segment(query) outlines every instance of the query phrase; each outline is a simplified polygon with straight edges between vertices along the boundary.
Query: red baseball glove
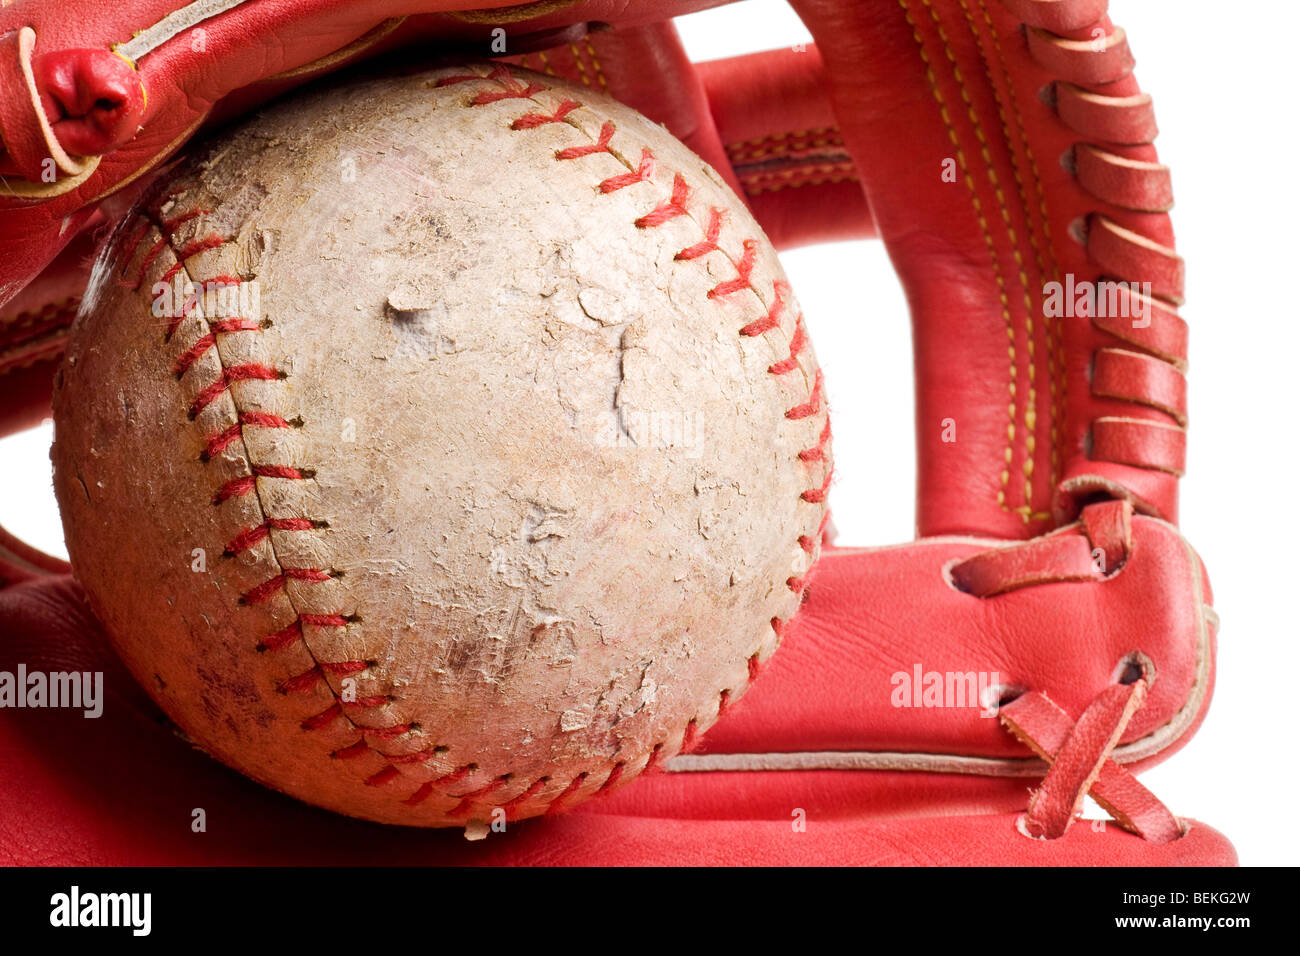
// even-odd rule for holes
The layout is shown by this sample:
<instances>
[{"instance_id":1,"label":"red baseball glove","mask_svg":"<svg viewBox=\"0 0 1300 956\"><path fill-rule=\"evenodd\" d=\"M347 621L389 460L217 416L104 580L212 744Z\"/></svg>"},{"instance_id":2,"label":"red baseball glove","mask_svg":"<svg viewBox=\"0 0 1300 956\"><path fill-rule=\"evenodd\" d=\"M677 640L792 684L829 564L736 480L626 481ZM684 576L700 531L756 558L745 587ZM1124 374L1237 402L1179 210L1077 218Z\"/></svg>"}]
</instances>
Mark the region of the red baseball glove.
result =
<instances>
[{"instance_id":1,"label":"red baseball glove","mask_svg":"<svg viewBox=\"0 0 1300 956\"><path fill-rule=\"evenodd\" d=\"M1126 35L1106 17L1106 0L792 0L817 46L691 65L667 18L717 1L483 0L469 13L455 0L80 3L75 19L58 3L18 0L0 13L0 434L46 415L52 375L99 233L196 131L332 69L408 45L506 59L605 90L667 126L718 169L748 202L778 247L875 234L885 241L907 293L914 321L919 462L918 542L875 550L827 546L778 656L703 741L656 773L580 807L471 844L455 833L399 830L336 817L262 789L189 748L114 660L67 567L5 536L0 546L0 669L103 670L108 691L101 719L74 712L8 710L0 717L0 858L15 863L313 863L320 862L1116 864L1177 866L1234 863L1233 847L1211 827L1176 817L1133 776L1183 746L1203 718L1212 692L1217 623L1203 566L1174 526L1186 428L1183 263L1173 249L1169 171L1156 160L1151 100L1136 86ZM192 810L222 821L220 841L191 833ZM1087 793L1113 817L1106 823L1075 820Z\"/></svg>"}]
</instances>

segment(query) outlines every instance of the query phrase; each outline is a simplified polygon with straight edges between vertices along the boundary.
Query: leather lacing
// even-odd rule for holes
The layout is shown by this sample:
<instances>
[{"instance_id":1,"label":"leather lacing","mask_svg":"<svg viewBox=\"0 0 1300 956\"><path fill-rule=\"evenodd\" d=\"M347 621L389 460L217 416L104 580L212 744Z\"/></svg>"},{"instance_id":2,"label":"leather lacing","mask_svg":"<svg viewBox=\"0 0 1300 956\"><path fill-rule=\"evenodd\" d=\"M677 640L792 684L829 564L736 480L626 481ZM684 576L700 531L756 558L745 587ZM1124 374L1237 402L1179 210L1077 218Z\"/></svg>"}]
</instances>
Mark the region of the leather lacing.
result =
<instances>
[{"instance_id":1,"label":"leather lacing","mask_svg":"<svg viewBox=\"0 0 1300 956\"><path fill-rule=\"evenodd\" d=\"M947 571L952 582L959 590L983 598L989 598L1016 589L1049 583L1103 581L1117 573L1126 563L1132 547L1132 504L1123 500L1110 500L1088 505L1083 509L1078 522L1042 536L1009 546L990 549L956 563Z\"/></svg>"},{"instance_id":2,"label":"leather lacing","mask_svg":"<svg viewBox=\"0 0 1300 956\"><path fill-rule=\"evenodd\" d=\"M1098 349L1093 356L1092 395L1155 409L1169 417L1168 423L1146 417L1100 416L1091 423L1089 458L1181 475L1185 460L1187 327L1175 309L1183 302L1184 262L1173 249L1123 225L1102 211L1093 211L1077 230L1090 258L1102 271L1101 282L1123 283L1114 287L1116 310L1090 318L1095 326L1129 347ZM1136 213L1165 214L1173 203L1169 169L1160 163L1129 155L1151 145L1158 131L1149 94L1116 91L1115 85L1132 74L1134 63L1123 29L1103 24L1107 0L1000 0L1023 25L1030 58L1056 78L1043 92L1062 123L1081 137L1063 161L1087 194L1117 209ZM1134 291L1127 283L1150 283L1150 296ZM1132 316L1144 317L1135 327Z\"/></svg>"},{"instance_id":3,"label":"leather lacing","mask_svg":"<svg viewBox=\"0 0 1300 956\"><path fill-rule=\"evenodd\" d=\"M1145 699L1149 682L1145 676L1128 683L1116 683L1096 695L1076 722L1041 692L1024 693L999 708L999 716L1004 726L1051 766L1018 823L1021 833L1037 840L1063 837L1080 811L1085 795L1090 794L1118 825L1152 843L1168 843L1184 834L1184 825L1138 780L1110 757L1132 717Z\"/></svg>"},{"instance_id":4,"label":"leather lacing","mask_svg":"<svg viewBox=\"0 0 1300 956\"><path fill-rule=\"evenodd\" d=\"M1111 756L1133 715L1143 703L1155 670L1149 659L1137 652L1118 669L1117 682L1098 694L1076 721L1041 692L1023 692L1000 705L999 715L1004 727L1050 765L1020 824L1021 833L1039 840L1062 837L1079 813L1085 795L1091 794L1120 826L1158 844L1181 837L1184 828L1174 815ZM955 587L985 599L1014 589L1050 583L1106 580L1122 570L1132 550L1132 504L1116 499L1085 506L1077 523L1025 542L982 552L953 565L948 572Z\"/></svg>"},{"instance_id":5,"label":"leather lacing","mask_svg":"<svg viewBox=\"0 0 1300 956\"><path fill-rule=\"evenodd\" d=\"M1187 326L1175 310L1183 301L1183 262L1175 251L1098 210L1089 214L1076 233L1105 282L1150 284L1150 296L1123 284L1115 286L1117 309L1090 316L1093 325L1128 346L1098 348L1092 357L1092 395L1155 409L1169 417L1169 423L1147 418L1104 416L1092 421L1089 458L1181 475L1185 459ZM1163 215L1174 202L1168 167L1131 154L1151 145L1157 133L1150 95L1114 87L1132 73L1134 64L1123 29L1103 25L1107 0L1000 0L1023 25L1029 56L1055 78L1043 93L1061 121L1081 138L1062 160L1088 195L1122 211ZM1123 828L1153 843L1168 843L1184 834L1183 823L1110 756L1145 698L1153 674L1148 660L1140 667L1122 668L1116 683L1099 692L1075 721L1041 691L1025 691L999 705L1001 724L1050 766L1017 827L1027 838L1054 839L1064 836L1089 793ZM1042 583L1102 581L1122 570L1132 548L1132 505L1125 500L1086 505L1076 523L1028 542L982 552L953 565L948 572L954 587L983 598Z\"/></svg>"}]
</instances>

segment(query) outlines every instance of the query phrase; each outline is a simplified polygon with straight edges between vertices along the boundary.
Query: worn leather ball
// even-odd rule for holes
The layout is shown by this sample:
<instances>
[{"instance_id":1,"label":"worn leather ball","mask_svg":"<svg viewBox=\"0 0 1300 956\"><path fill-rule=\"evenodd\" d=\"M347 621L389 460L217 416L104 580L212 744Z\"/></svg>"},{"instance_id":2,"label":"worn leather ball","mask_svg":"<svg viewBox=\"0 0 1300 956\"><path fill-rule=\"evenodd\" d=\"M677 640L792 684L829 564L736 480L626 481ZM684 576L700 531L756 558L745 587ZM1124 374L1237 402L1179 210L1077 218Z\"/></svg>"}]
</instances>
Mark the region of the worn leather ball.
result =
<instances>
[{"instance_id":1,"label":"worn leather ball","mask_svg":"<svg viewBox=\"0 0 1300 956\"><path fill-rule=\"evenodd\" d=\"M98 264L56 384L54 474L73 569L133 675L198 746L256 780L315 805L386 823L460 827L562 810L668 762L743 692L795 611L819 546L831 465L821 373L772 247L722 178L660 126L595 91L510 67L476 64L335 81L278 103L194 148L121 223Z\"/></svg>"}]
</instances>

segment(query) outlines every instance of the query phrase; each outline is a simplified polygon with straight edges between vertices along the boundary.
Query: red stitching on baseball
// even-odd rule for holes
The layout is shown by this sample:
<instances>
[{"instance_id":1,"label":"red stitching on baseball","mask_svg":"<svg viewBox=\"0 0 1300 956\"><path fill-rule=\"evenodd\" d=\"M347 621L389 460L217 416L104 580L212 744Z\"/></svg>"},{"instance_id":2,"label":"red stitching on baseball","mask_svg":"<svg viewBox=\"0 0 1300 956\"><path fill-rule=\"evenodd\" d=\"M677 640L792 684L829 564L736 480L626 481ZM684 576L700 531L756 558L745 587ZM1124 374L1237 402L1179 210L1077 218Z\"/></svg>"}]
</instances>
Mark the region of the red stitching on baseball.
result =
<instances>
[{"instance_id":1,"label":"red stitching on baseball","mask_svg":"<svg viewBox=\"0 0 1300 956\"><path fill-rule=\"evenodd\" d=\"M579 108L580 104L570 99L565 99L559 106L553 114L535 113L527 114L515 120L512 124L511 129L516 131L535 128L546 124L565 122L565 118L574 110Z\"/></svg>"},{"instance_id":2,"label":"red stitching on baseball","mask_svg":"<svg viewBox=\"0 0 1300 956\"><path fill-rule=\"evenodd\" d=\"M386 754L387 759L394 763L404 763L408 764L417 763L422 763L435 757L440 752L438 747L431 747L424 750L406 754Z\"/></svg>"},{"instance_id":3,"label":"red stitching on baseball","mask_svg":"<svg viewBox=\"0 0 1300 956\"><path fill-rule=\"evenodd\" d=\"M288 428L292 424L280 416L269 413L253 412L240 412L236 423L221 431L213 434L207 440L204 452L200 456L201 460L207 461L214 457L230 445L242 437L241 427Z\"/></svg>"},{"instance_id":4,"label":"red stitching on baseball","mask_svg":"<svg viewBox=\"0 0 1300 956\"><path fill-rule=\"evenodd\" d=\"M682 250L675 255L675 261L689 261L713 251L719 251L718 242L724 217L724 211L717 207L711 207L709 211L710 219L705 231L707 237L700 242Z\"/></svg>"},{"instance_id":5,"label":"red stitching on baseball","mask_svg":"<svg viewBox=\"0 0 1300 956\"><path fill-rule=\"evenodd\" d=\"M127 286L127 282L122 278L148 232L151 222L146 218L141 216L138 227L130 237L124 241L122 255L122 266L118 273L118 285ZM130 287L139 289L140 281Z\"/></svg>"},{"instance_id":6,"label":"red stitching on baseball","mask_svg":"<svg viewBox=\"0 0 1300 956\"><path fill-rule=\"evenodd\" d=\"M281 573L256 586L241 597L239 602L250 605L261 603L283 590L288 580L297 580L311 582L322 582L332 578L329 571L311 568L283 568Z\"/></svg>"},{"instance_id":7,"label":"red stitching on baseball","mask_svg":"<svg viewBox=\"0 0 1300 956\"><path fill-rule=\"evenodd\" d=\"M650 772L656 768L661 755L663 744L658 742L653 749L642 772L646 773Z\"/></svg>"},{"instance_id":8,"label":"red stitching on baseball","mask_svg":"<svg viewBox=\"0 0 1300 956\"><path fill-rule=\"evenodd\" d=\"M258 525L246 528L227 544L223 554L227 556L234 556L252 548L269 536L271 530L288 531L304 531L317 529L325 526L322 522L305 519L293 518L289 519L278 518L267 520Z\"/></svg>"},{"instance_id":9,"label":"red stitching on baseball","mask_svg":"<svg viewBox=\"0 0 1300 956\"><path fill-rule=\"evenodd\" d=\"M312 731L321 729L343 716L341 705L336 702L325 710L311 717L304 719L300 725L301 729Z\"/></svg>"},{"instance_id":10,"label":"red stitching on baseball","mask_svg":"<svg viewBox=\"0 0 1300 956\"><path fill-rule=\"evenodd\" d=\"M801 497L804 501L815 504L824 502L830 485L833 473L833 469L828 469L821 485L814 489L808 489L801 493Z\"/></svg>"},{"instance_id":11,"label":"red stitching on baseball","mask_svg":"<svg viewBox=\"0 0 1300 956\"><path fill-rule=\"evenodd\" d=\"M336 759L355 759L368 753L371 749L365 739L363 738L348 746L334 751L330 754L331 758Z\"/></svg>"},{"instance_id":12,"label":"red stitching on baseball","mask_svg":"<svg viewBox=\"0 0 1300 956\"><path fill-rule=\"evenodd\" d=\"M757 241L752 239L746 239L743 243L743 252L740 262L736 264L737 277L719 284L707 294L709 298L718 298L746 290L753 291L751 276L755 264L757 252Z\"/></svg>"},{"instance_id":13,"label":"red stitching on baseball","mask_svg":"<svg viewBox=\"0 0 1300 956\"><path fill-rule=\"evenodd\" d=\"M280 684L278 689L280 693L298 693L305 692L315 687L318 682L323 679L323 674L318 666L314 666L308 670L298 675L287 679Z\"/></svg>"},{"instance_id":14,"label":"red stitching on baseball","mask_svg":"<svg viewBox=\"0 0 1300 956\"><path fill-rule=\"evenodd\" d=\"M411 722L387 727L359 727L364 733L382 740L390 740L408 733L417 728Z\"/></svg>"},{"instance_id":15,"label":"red stitching on baseball","mask_svg":"<svg viewBox=\"0 0 1300 956\"><path fill-rule=\"evenodd\" d=\"M173 365L173 371L179 378L209 349L216 345L216 335L244 331L259 331L260 327L258 321L242 318L232 318L211 323L209 332L196 341Z\"/></svg>"},{"instance_id":16,"label":"red stitching on baseball","mask_svg":"<svg viewBox=\"0 0 1300 956\"><path fill-rule=\"evenodd\" d=\"M796 420L815 415L820 409L823 386L823 372L819 369L816 374L813 388L808 402L788 409L784 416L789 419Z\"/></svg>"},{"instance_id":17,"label":"red stitching on baseball","mask_svg":"<svg viewBox=\"0 0 1300 956\"><path fill-rule=\"evenodd\" d=\"M802 313L796 317L794 331L790 342L789 353L787 358L771 365L768 370L771 375L783 375L798 367L798 357L807 343L807 337Z\"/></svg>"},{"instance_id":18,"label":"red stitching on baseball","mask_svg":"<svg viewBox=\"0 0 1300 956\"><path fill-rule=\"evenodd\" d=\"M365 780L366 786L380 786L389 782L398 777L400 774L396 767L389 764L382 769Z\"/></svg>"},{"instance_id":19,"label":"red stitching on baseball","mask_svg":"<svg viewBox=\"0 0 1300 956\"><path fill-rule=\"evenodd\" d=\"M368 661L362 661L352 660L350 661L328 662L321 662L318 666L325 672L344 677L355 675L373 665Z\"/></svg>"},{"instance_id":20,"label":"red stitching on baseball","mask_svg":"<svg viewBox=\"0 0 1300 956\"><path fill-rule=\"evenodd\" d=\"M508 99L525 99L544 89L544 86L536 82L522 83L503 65L497 65L486 77L475 74L464 74L441 78L435 85L440 88L474 80L491 79L501 83L506 89L498 92L484 91L477 94L469 103L473 106L482 106Z\"/></svg>"},{"instance_id":21,"label":"red stitching on baseball","mask_svg":"<svg viewBox=\"0 0 1300 956\"><path fill-rule=\"evenodd\" d=\"M542 776L525 790L512 799L501 805L502 809L506 811L507 820L513 812L537 794L551 779L547 776Z\"/></svg>"},{"instance_id":22,"label":"red stitching on baseball","mask_svg":"<svg viewBox=\"0 0 1300 956\"><path fill-rule=\"evenodd\" d=\"M604 194L608 194L635 184L652 180L655 168L654 154L646 147L642 152L640 163L636 169L623 174L611 177L601 182L598 186L599 191Z\"/></svg>"},{"instance_id":23,"label":"red stitching on baseball","mask_svg":"<svg viewBox=\"0 0 1300 956\"><path fill-rule=\"evenodd\" d=\"M826 447L830 441L831 433L831 422L828 416L816 446L801 451L798 455L799 459L806 462L824 460Z\"/></svg>"},{"instance_id":24,"label":"red stitching on baseball","mask_svg":"<svg viewBox=\"0 0 1300 956\"><path fill-rule=\"evenodd\" d=\"M338 662L322 662L317 664L300 674L285 680L279 687L280 693L296 693L308 691L325 678L326 672L340 676L352 676L370 667L372 663L365 661L342 661ZM315 720L318 718L310 718L307 720Z\"/></svg>"},{"instance_id":25,"label":"red stitching on baseball","mask_svg":"<svg viewBox=\"0 0 1300 956\"><path fill-rule=\"evenodd\" d=\"M546 815L553 815L560 812L561 804L581 787L589 776L588 772L584 771L573 778L565 789L551 801L546 811Z\"/></svg>"},{"instance_id":26,"label":"red stitching on baseball","mask_svg":"<svg viewBox=\"0 0 1300 956\"><path fill-rule=\"evenodd\" d=\"M719 695L719 703L718 716L720 717L730 705L731 697L731 692L728 690L722 690ZM683 743L683 750L694 743L694 738L692 738L691 744L688 744L684 738Z\"/></svg>"},{"instance_id":27,"label":"red stitching on baseball","mask_svg":"<svg viewBox=\"0 0 1300 956\"><path fill-rule=\"evenodd\" d=\"M197 417L199 413L224 393L232 382L256 380L277 380L285 377L285 373L273 367L257 363L246 363L223 368L219 378L201 391L190 407L189 414L191 420Z\"/></svg>"},{"instance_id":28,"label":"red stitching on baseball","mask_svg":"<svg viewBox=\"0 0 1300 956\"><path fill-rule=\"evenodd\" d=\"M448 816L454 818L467 815L474 806L485 797L499 789L510 779L510 774L503 774L478 790L465 794L454 808L448 812Z\"/></svg>"},{"instance_id":29,"label":"red stitching on baseball","mask_svg":"<svg viewBox=\"0 0 1300 956\"><path fill-rule=\"evenodd\" d=\"M257 646L258 651L268 651L280 649L303 636L302 625L318 627L345 627L356 618L335 614L300 614L294 621L284 628L264 638Z\"/></svg>"},{"instance_id":30,"label":"red stitching on baseball","mask_svg":"<svg viewBox=\"0 0 1300 956\"><path fill-rule=\"evenodd\" d=\"M315 471L308 469L300 469L289 466L271 465L253 466L253 474L239 477L226 482L213 496L212 505L218 505L230 498L247 494L255 489L257 477L289 479L294 480L307 480L314 477Z\"/></svg>"},{"instance_id":31,"label":"red stitching on baseball","mask_svg":"<svg viewBox=\"0 0 1300 956\"><path fill-rule=\"evenodd\" d=\"M811 554L821 540L824 533L830 517L829 509L824 512L823 517L815 534L811 536L807 535L801 535L798 540L801 548L807 553Z\"/></svg>"},{"instance_id":32,"label":"red stitching on baseball","mask_svg":"<svg viewBox=\"0 0 1300 956\"><path fill-rule=\"evenodd\" d=\"M402 802L412 806L416 805L424 801L438 788L462 780L477 768L476 764L470 763L442 777L424 783L409 797Z\"/></svg>"},{"instance_id":33,"label":"red stitching on baseball","mask_svg":"<svg viewBox=\"0 0 1300 956\"><path fill-rule=\"evenodd\" d=\"M638 228L654 228L674 219L687 214L686 203L690 195L690 189L681 174L675 174L673 186L670 199L647 214L642 216L634 221L634 225ZM684 253L678 253L675 259L681 258Z\"/></svg>"},{"instance_id":34,"label":"red stitching on baseball","mask_svg":"<svg viewBox=\"0 0 1300 956\"><path fill-rule=\"evenodd\" d=\"M139 289L143 283L148 269L154 260L170 242L170 236L163 234L151 247L143 259L135 282L132 287L133 291Z\"/></svg>"},{"instance_id":35,"label":"red stitching on baseball","mask_svg":"<svg viewBox=\"0 0 1300 956\"><path fill-rule=\"evenodd\" d=\"M202 215L209 214L212 210L201 208L197 208L178 215L169 219L164 219L160 220L160 225L163 232L170 236L174 232L177 227Z\"/></svg>"},{"instance_id":36,"label":"red stitching on baseball","mask_svg":"<svg viewBox=\"0 0 1300 956\"><path fill-rule=\"evenodd\" d=\"M177 260L163 275L160 281L165 283L169 282L184 269L187 260L201 253L224 245L226 240L214 233L202 239L193 240L182 247L174 253ZM171 240L169 235L166 240Z\"/></svg>"},{"instance_id":37,"label":"red stitching on baseball","mask_svg":"<svg viewBox=\"0 0 1300 956\"><path fill-rule=\"evenodd\" d=\"M789 293L789 286L783 282L777 280L774 284L774 294L773 301L766 315L748 324L740 329L740 335L754 337L762 335L771 330L779 327L780 317L786 307L786 300Z\"/></svg>"},{"instance_id":38,"label":"red stitching on baseball","mask_svg":"<svg viewBox=\"0 0 1300 956\"><path fill-rule=\"evenodd\" d=\"M595 143L579 145L557 151L556 156L557 160L570 160L584 157L600 153L612 153L609 146L615 131L615 124L611 121L606 121L603 125Z\"/></svg>"},{"instance_id":39,"label":"red stitching on baseball","mask_svg":"<svg viewBox=\"0 0 1300 956\"><path fill-rule=\"evenodd\" d=\"M625 761L617 761L613 768L605 780L597 791L601 793L606 792L614 787L622 777L625 767Z\"/></svg>"}]
</instances>

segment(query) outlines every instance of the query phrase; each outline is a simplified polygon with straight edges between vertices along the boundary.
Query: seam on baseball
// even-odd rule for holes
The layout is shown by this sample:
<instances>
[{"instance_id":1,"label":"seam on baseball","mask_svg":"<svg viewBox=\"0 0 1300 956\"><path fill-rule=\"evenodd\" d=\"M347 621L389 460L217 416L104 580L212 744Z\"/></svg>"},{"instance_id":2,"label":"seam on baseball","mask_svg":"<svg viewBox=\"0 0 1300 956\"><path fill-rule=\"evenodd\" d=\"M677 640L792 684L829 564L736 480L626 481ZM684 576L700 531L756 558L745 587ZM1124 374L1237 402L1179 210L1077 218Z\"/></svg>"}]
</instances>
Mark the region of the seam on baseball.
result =
<instances>
[{"instance_id":1,"label":"seam on baseball","mask_svg":"<svg viewBox=\"0 0 1300 956\"><path fill-rule=\"evenodd\" d=\"M299 640L335 701L330 710L318 716L323 718L337 708L337 713L326 720L325 724L341 716L361 738L347 750L370 750L385 760L385 767L364 782L375 785L387 783L401 776L396 763L424 763L433 758L434 747L411 754L390 755L369 744L366 734L398 731L399 735L419 729L408 725L397 725L392 728L367 728L356 723L347 713L329 675L330 662L321 661L311 647L302 624L305 614L290 593L286 576L291 570L282 565L271 531L276 530L257 485L257 467L243 431L242 411L234 394L233 381L226 378L231 370L221 352L216 337L229 331L254 331L250 329L218 329L200 310L199 318L206 333L212 340L211 348L222 371L224 386L236 411L237 440L251 475L257 510L270 549L271 559L283 582L284 594L299 627ZM646 219L672 206L675 211L668 217L685 216L701 232L710 247L695 256L679 257L679 261L687 261L711 251L719 252L735 272L738 279L720 283L715 292L728 286L718 297L748 291L760 308L762 316L745 327L757 326L768 320L759 330L742 334L767 336L773 330L780 329L788 357L772 363L767 371L776 377L799 368L805 385L809 385L809 370L801 357L802 314L790 309L796 317L788 329L782 326L778 310L782 305L780 284L774 286L775 297L771 304L766 302L748 275L755 262L739 261L715 242L711 232L713 224L707 226L684 207L685 196L677 205L676 191L665 197L659 183L654 183L663 201ZM679 738L671 737L656 744L640 767L640 756L632 761L609 760L609 772L596 791L610 790L621 778L629 778L656 766L662 754L670 752L669 743L676 739L677 751L690 746L701 724L720 713L747 688L757 674L761 656L779 642L785 620L775 617L770 621L771 633L760 639L759 647L747 659L747 675L733 686L722 689L705 703L686 724ZM442 789L449 799L459 799L459 805L445 814L452 818L466 816L485 799L503 788L512 781L514 775L507 773L496 776L482 786L460 795L447 792L446 788L478 770L476 763L469 763L437 778L423 783L404 802L413 805L421 802L436 790ZM169 248L178 262L174 273L182 271L200 291L208 280L196 281L187 264L188 257L218 248L231 240L221 238L214 244L190 243L178 248L173 241L173 229L183 221L202 215L204 210L193 210L167 221L145 210L141 215L152 221L163 237L146 256L140 271L142 276L163 248ZM603 145L603 149L577 153L569 158L577 158L597 152L608 152L629 174L624 185L651 180L634 178L643 169L606 143L602 144L577 122L563 117L545 122L562 122L578 130L591 141L590 146ZM786 418L820 417L826 413L821 372L813 376L807 402L787 410ZM797 595L802 595L808 569L816 558L821 527L813 536L801 533L796 543L808 556L802 575L792 577L785 583ZM527 99L544 110L549 108L530 94L550 87L528 88L529 96L519 96L514 88L499 79L502 74L520 82L508 68L498 67L489 75L474 74L459 79L496 82L511 95L503 98ZM531 782L508 800L492 805L512 809L537 798L546 785L555 781L546 775ZM593 771L583 771L570 779L561 791L547 801L548 811L554 811L566 799L589 783ZM807 465L826 460L824 452L829 439L829 420L817 445L798 454L799 460ZM832 471L828 465L822 486L806 489L800 496L804 502L822 504ZM599 117L600 113L588 106L577 104L574 108L583 108ZM685 180L679 172L674 171L674 185ZM638 219L636 227L651 228L659 222L644 224ZM745 241L746 253L755 254L749 248L752 239ZM643 158L652 154L648 147L643 147ZM768 339L778 345L782 339L774 336ZM614 128L613 120L606 120L605 125ZM709 705L715 700L717 704L716 712ZM387 704L398 699L388 695ZM313 729L304 720L304 729ZM443 76L442 81L458 78ZM463 106L480 105L472 101ZM338 750L329 756L343 755ZM366 660L364 669L372 663ZM278 530L307 530L297 528Z\"/></svg>"},{"instance_id":2,"label":"seam on baseball","mask_svg":"<svg viewBox=\"0 0 1300 956\"><path fill-rule=\"evenodd\" d=\"M597 187L608 193L637 182L649 182L654 171L654 153L643 145L641 162L634 163L611 144L617 125L589 105L565 97L554 107L537 99L535 94L551 88L518 76L510 67L499 63L486 74L474 72L443 77L436 82L439 88L475 81L493 83L504 92L498 96L477 96L461 103L468 109L510 99L527 100L543 112L513 118L510 130L523 131L552 123L562 123L576 129L588 139L588 144L558 150L556 159L562 161L607 153L628 171L626 176L606 179ZM685 207L685 198L676 196L678 183L685 184L684 175L674 169L674 188L665 199L660 191L661 203L634 223L637 228L651 228L664 220L646 222L670 208L675 210L669 218L684 216L704 235L704 242L688 248L694 249L707 244L725 258L744 285L728 291L750 292L765 317L770 318L781 304L781 285L774 285L774 303L766 303L750 278L753 262L747 267L715 242L713 221L707 226ZM769 623L772 631L748 659L748 677L737 686L721 689L716 696L718 707L712 716L716 720L730 703L747 689L759 671L759 657L780 640L785 621L774 617ZM767 371L777 377L798 367L808 385L808 371L793 349L802 316L787 331L777 320L758 333L765 336L774 329L781 329L790 358L772 363ZM802 597L808 569L812 565L829 512L825 512L815 536L801 535L795 541L810 558L802 575L789 578L785 585ZM822 376L819 369L810 388L808 404L786 410L786 418L792 418L806 406L813 415L825 413ZM686 724L676 750L689 749L698 733L701 719L710 716L699 709ZM829 439L829 415L818 444L795 455L803 464L824 459L824 449ZM570 116L576 109L584 109L603 121L599 133L595 136ZM831 473L828 468L822 486L805 490L799 497L808 503L823 503ZM641 773L656 767L667 741L655 745ZM675 261L692 261L697 256L684 256L685 249ZM779 372L774 370L792 359L793 363ZM747 253L753 239L744 242ZM817 457L802 457L815 450ZM714 291L729 285L721 282ZM762 317L744 328L763 321Z\"/></svg>"}]
</instances>

